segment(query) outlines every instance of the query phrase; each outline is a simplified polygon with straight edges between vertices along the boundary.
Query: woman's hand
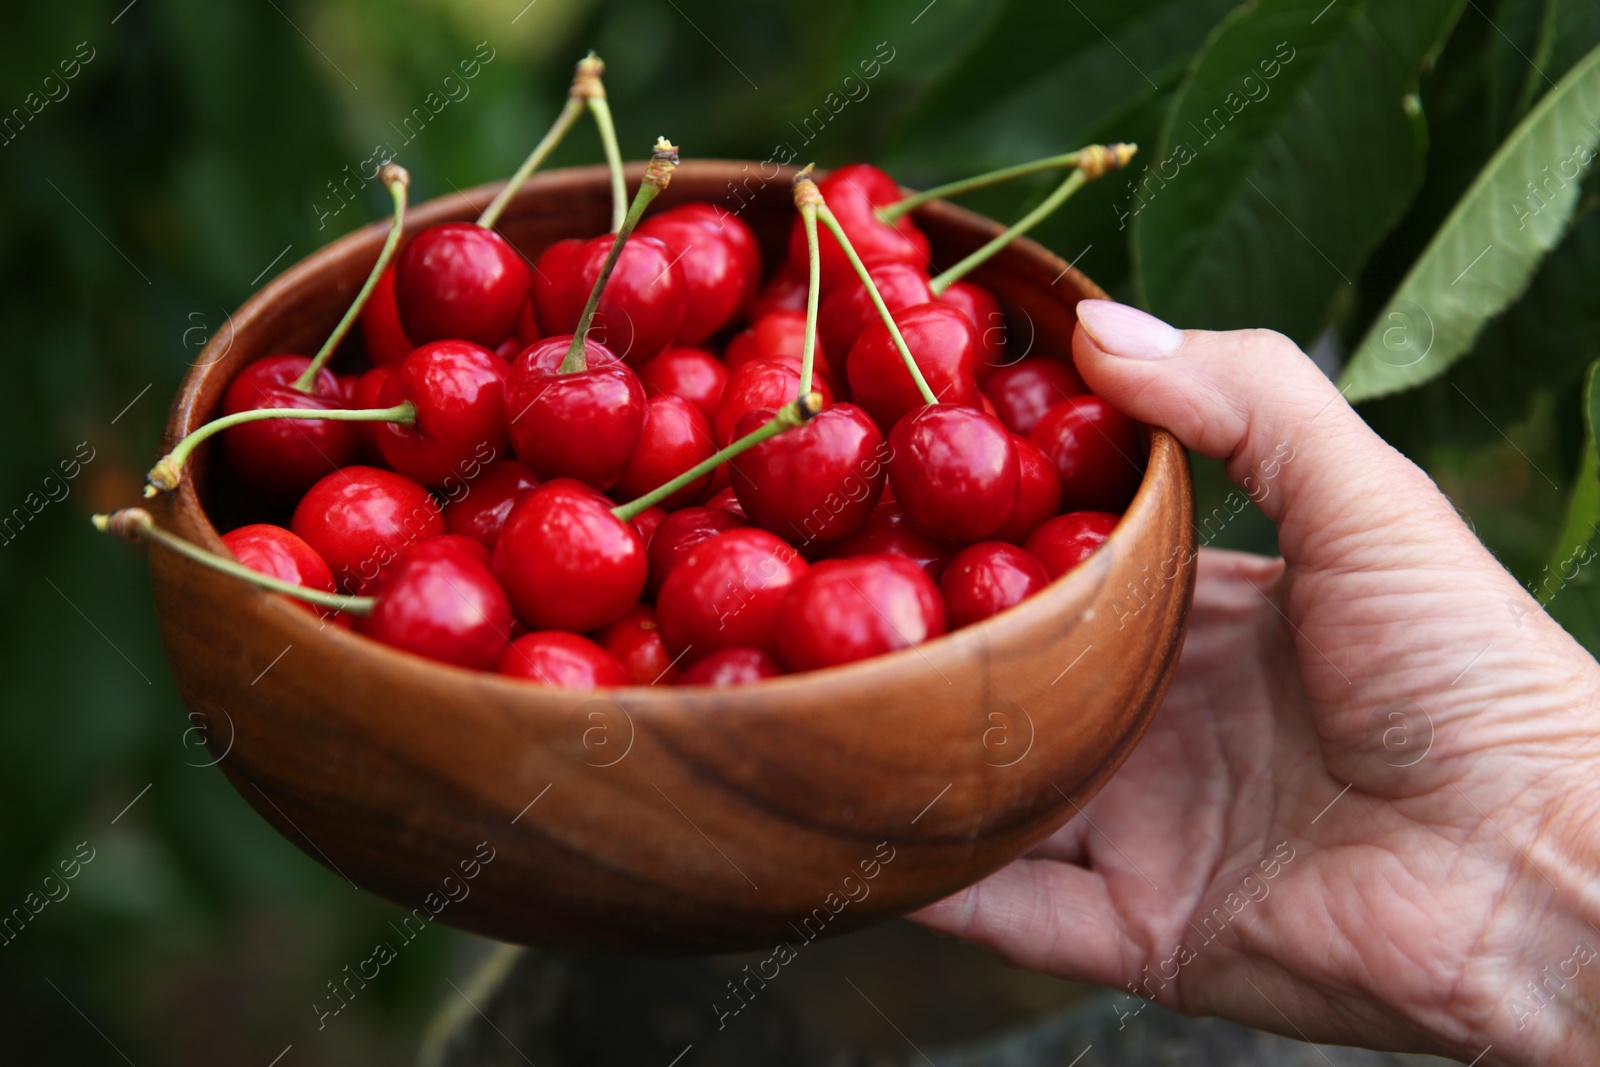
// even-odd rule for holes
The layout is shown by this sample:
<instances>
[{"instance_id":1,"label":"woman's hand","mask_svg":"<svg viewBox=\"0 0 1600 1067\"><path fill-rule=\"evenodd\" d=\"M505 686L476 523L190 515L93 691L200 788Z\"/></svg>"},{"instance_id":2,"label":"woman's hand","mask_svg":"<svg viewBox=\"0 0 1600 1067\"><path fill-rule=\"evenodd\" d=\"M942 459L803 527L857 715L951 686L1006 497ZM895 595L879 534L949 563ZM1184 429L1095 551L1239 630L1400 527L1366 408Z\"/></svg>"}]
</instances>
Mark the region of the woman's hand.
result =
<instances>
[{"instance_id":1,"label":"woman's hand","mask_svg":"<svg viewBox=\"0 0 1600 1067\"><path fill-rule=\"evenodd\" d=\"M1150 999L1192 1014L1221 1015L1305 1040L1444 1052L1475 1063L1600 1063L1600 669L1485 549L1426 475L1371 432L1321 372L1288 340L1271 332L1181 332L1129 307L1092 300L1081 304L1074 349L1079 371L1096 392L1133 417L1167 427L1192 450L1227 461L1229 474L1278 525L1282 560L1203 551L1187 642L1167 699L1132 757L1081 815L1026 858L916 916L931 927L980 943L1017 965L1126 990L1125 1018Z\"/></svg>"}]
</instances>

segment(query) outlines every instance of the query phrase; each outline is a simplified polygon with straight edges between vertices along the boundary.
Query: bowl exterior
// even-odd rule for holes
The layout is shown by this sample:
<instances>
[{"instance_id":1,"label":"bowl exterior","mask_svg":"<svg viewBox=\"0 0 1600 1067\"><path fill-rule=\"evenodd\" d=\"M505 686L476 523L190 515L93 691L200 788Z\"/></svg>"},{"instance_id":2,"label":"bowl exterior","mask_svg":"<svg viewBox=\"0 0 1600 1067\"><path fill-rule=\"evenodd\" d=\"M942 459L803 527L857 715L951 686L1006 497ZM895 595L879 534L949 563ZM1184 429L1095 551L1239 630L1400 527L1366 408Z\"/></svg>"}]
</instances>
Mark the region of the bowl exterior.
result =
<instances>
[{"instance_id":1,"label":"bowl exterior","mask_svg":"<svg viewBox=\"0 0 1600 1067\"><path fill-rule=\"evenodd\" d=\"M1125 759L1162 699L1182 644L1194 578L1195 547L1188 459L1171 435L1152 429L1143 485L1117 530L1089 561L1018 608L920 647L872 660L738 690L636 688L575 694L451 668L399 653L322 622L306 610L163 552L150 554L159 624L177 686L238 791L292 842L348 880L413 910L415 924L437 920L507 941L613 951L699 953L800 944L913 910L995 871L1061 826ZM183 384L168 425L169 443L214 415L228 381L249 361L277 351L311 351L354 296L384 237L376 224L319 251L269 284L232 317ZM1013 344L1066 353L1077 299L1103 294L1052 254L1024 239L975 275L1010 307ZM610 198L603 168L536 175L512 201L500 228L530 259L554 239L604 230ZM757 164L685 162L664 199L713 201L751 224L772 258L780 253L792 214L787 173L765 177ZM223 549L213 516L226 509L224 479L208 477L209 449L201 449L192 478L154 508L158 521L205 548ZM944 203L917 212L941 266L978 247L1001 227ZM493 187L422 204L409 217L411 233L436 222L474 218Z\"/></svg>"}]
</instances>

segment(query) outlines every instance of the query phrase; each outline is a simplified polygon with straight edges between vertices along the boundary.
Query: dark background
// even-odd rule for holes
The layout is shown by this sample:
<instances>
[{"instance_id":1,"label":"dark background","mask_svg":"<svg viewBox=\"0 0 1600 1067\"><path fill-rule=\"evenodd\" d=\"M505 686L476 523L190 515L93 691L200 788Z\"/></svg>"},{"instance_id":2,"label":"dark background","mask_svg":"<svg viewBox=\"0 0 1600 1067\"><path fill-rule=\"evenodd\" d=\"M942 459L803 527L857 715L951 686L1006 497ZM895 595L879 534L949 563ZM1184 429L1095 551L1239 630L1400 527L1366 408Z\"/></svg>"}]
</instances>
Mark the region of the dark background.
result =
<instances>
[{"instance_id":1,"label":"dark background","mask_svg":"<svg viewBox=\"0 0 1600 1067\"><path fill-rule=\"evenodd\" d=\"M384 142L398 147L417 201L508 175L559 108L574 60L591 46L600 52L625 155L667 133L691 155L765 159L785 140L822 166L868 158L914 187L1074 147L1088 140L1137 140L1156 152L1161 120L1190 58L1233 4L1224 0L1034 3L963 0L751 4L746 0L328 0L118 0L67 5L9 4L0 16L0 110L43 90L58 95L0 146L1 513L41 495L61 496L0 537L7 612L0 694L0 915L15 907L85 841L95 857L14 941L0 946L0 1026L7 1062L113 1062L107 1041L134 1064L263 1063L295 1041L294 1063L408 1063L424 1022L478 942L443 928L430 929L321 1034L310 1006L344 964L363 958L398 910L359 893L266 827L215 770L174 693L155 632L143 554L92 533L88 514L133 502L179 379L211 333L258 285L330 239L387 212L378 186L318 227L333 182ZM1591 199L1529 296L1445 380L1365 410L1372 422L1427 466L1495 551L1526 581L1538 577L1560 522L1583 431L1575 395L1583 365L1596 356L1600 247ZM1419 94L1431 128L1424 182L1398 196L1401 211L1347 278L1316 278L1300 303L1321 309L1290 331L1332 366L1356 339L1491 151L1538 92L1519 100L1533 54L1554 77L1594 41L1562 39L1566 58L1539 53L1540 20L1556 3L1467 3ZM1088 190L1037 236L1120 297L1139 301L1121 218L1131 190L1112 179ZM408 145L395 127L483 43L494 58ZM1282 306L1241 278L1206 325L1279 324ZM1054 183L1048 178L967 198L978 210L1013 219ZM1272 531L1253 510L1225 525L1212 543L1271 551ZM807 146L796 129L830 94L856 94ZM598 161L592 126L580 125L550 166ZM1229 491L1214 465L1198 463L1204 515ZM1579 631L1594 612L1583 582L1562 595ZM888 58L863 95L843 80L871 57ZM71 482L48 481L66 460L92 455ZM1474 415L1451 389L1493 397ZM45 83L76 55L76 78Z\"/></svg>"}]
</instances>

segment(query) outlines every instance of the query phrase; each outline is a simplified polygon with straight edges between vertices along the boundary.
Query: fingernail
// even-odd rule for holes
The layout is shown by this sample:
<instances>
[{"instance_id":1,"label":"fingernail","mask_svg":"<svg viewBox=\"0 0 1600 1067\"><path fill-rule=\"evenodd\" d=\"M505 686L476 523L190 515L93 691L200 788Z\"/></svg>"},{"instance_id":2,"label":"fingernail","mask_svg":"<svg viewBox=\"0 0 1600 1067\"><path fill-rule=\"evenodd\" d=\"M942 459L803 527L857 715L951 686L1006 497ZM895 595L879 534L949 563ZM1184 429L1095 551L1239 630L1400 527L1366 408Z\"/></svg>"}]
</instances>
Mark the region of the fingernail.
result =
<instances>
[{"instance_id":1,"label":"fingernail","mask_svg":"<svg viewBox=\"0 0 1600 1067\"><path fill-rule=\"evenodd\" d=\"M1077 314L1081 325L1098 347L1110 354L1127 358L1147 360L1169 359L1179 351L1183 337L1182 331L1136 308L1106 300L1084 300L1077 304Z\"/></svg>"}]
</instances>

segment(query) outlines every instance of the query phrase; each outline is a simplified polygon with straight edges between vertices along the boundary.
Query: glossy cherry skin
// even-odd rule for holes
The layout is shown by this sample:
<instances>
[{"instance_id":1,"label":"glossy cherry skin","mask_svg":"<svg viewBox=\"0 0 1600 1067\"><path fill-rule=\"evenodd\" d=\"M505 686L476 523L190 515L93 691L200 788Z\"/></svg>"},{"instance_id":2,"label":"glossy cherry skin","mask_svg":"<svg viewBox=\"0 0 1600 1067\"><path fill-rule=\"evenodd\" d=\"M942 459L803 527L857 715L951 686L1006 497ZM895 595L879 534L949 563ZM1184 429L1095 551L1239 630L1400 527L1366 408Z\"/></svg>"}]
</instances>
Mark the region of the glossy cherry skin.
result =
<instances>
[{"instance_id":1,"label":"glossy cherry skin","mask_svg":"<svg viewBox=\"0 0 1600 1067\"><path fill-rule=\"evenodd\" d=\"M464 551L430 551L430 542L422 542L403 551L383 578L371 614L354 623L356 631L390 646L445 663L478 670L494 670L507 648L512 621L510 603L487 566Z\"/></svg>"},{"instance_id":2,"label":"glossy cherry skin","mask_svg":"<svg viewBox=\"0 0 1600 1067\"><path fill-rule=\"evenodd\" d=\"M727 648L714 651L692 665L678 676L677 685L702 685L716 687L728 687L752 684L784 673L778 661L766 650L746 648Z\"/></svg>"},{"instance_id":3,"label":"glossy cherry skin","mask_svg":"<svg viewBox=\"0 0 1600 1067\"><path fill-rule=\"evenodd\" d=\"M452 340L424 344L404 359L384 381L377 397L380 408L410 402L417 411L414 425L383 423L375 434L384 459L393 469L435 489L452 480L460 481L472 462L504 453L508 441L504 401L507 366L499 356L470 342Z\"/></svg>"},{"instance_id":4,"label":"glossy cherry skin","mask_svg":"<svg viewBox=\"0 0 1600 1067\"><path fill-rule=\"evenodd\" d=\"M987 289L964 279L950 284L937 299L961 310L975 326L980 340L980 357L977 372L980 382L986 381L988 375L1006 364L1008 357L1007 345L1008 329L1007 321L998 301Z\"/></svg>"},{"instance_id":5,"label":"glossy cherry skin","mask_svg":"<svg viewBox=\"0 0 1600 1067\"><path fill-rule=\"evenodd\" d=\"M1060 402L1089 391L1075 370L1059 360L1038 356L1026 358L997 370L988 376L982 387L983 394L993 403L997 417L1016 434L1027 436L1051 407Z\"/></svg>"},{"instance_id":6,"label":"glossy cherry skin","mask_svg":"<svg viewBox=\"0 0 1600 1067\"><path fill-rule=\"evenodd\" d=\"M611 514L611 502L586 485L568 478L547 482L519 499L510 512L494 552L494 570L510 599L517 617L530 628L592 632L620 618L638 599L644 587L647 567L644 546L635 527Z\"/></svg>"},{"instance_id":7,"label":"glossy cherry skin","mask_svg":"<svg viewBox=\"0 0 1600 1067\"><path fill-rule=\"evenodd\" d=\"M709 423L714 418L729 376L728 368L711 353L699 348L685 347L671 347L638 368L638 376L648 397L663 395L680 396L695 405Z\"/></svg>"},{"instance_id":8,"label":"glossy cherry skin","mask_svg":"<svg viewBox=\"0 0 1600 1067\"><path fill-rule=\"evenodd\" d=\"M394 369L392 365L374 366L361 374L341 377L348 406L360 410L381 407L380 396L384 384ZM356 440L356 462L372 465L380 464L384 462L377 440L378 432L385 425L381 423L349 423Z\"/></svg>"},{"instance_id":9,"label":"glossy cherry skin","mask_svg":"<svg viewBox=\"0 0 1600 1067\"><path fill-rule=\"evenodd\" d=\"M400 322L395 290L395 268L392 262L381 274L358 318L364 350L370 363L376 367L396 364L405 358L415 346L406 335Z\"/></svg>"},{"instance_id":10,"label":"glossy cherry skin","mask_svg":"<svg viewBox=\"0 0 1600 1067\"><path fill-rule=\"evenodd\" d=\"M247 489L271 503L291 503L321 477L354 461L358 440L351 423L316 420L278 419L243 424L224 431L221 436L230 467ZM337 377L325 369L318 374L311 393L300 393L292 384L311 363L305 356L273 355L255 361L239 372L223 396L222 414L229 415L251 410L289 408L313 410L345 409L348 405Z\"/></svg>"},{"instance_id":11,"label":"glossy cherry skin","mask_svg":"<svg viewBox=\"0 0 1600 1067\"><path fill-rule=\"evenodd\" d=\"M797 398L800 379L798 369L789 365L768 360L755 360L740 366L731 375L716 416L712 423L713 433L718 448L724 447L734 440L739 423L748 412L759 410L775 410ZM812 387L822 396L824 408L832 404L832 392L821 378L815 378Z\"/></svg>"},{"instance_id":12,"label":"glossy cherry skin","mask_svg":"<svg viewBox=\"0 0 1600 1067\"><path fill-rule=\"evenodd\" d=\"M514 639L499 661L499 673L555 688L582 691L629 685L629 678L623 665L609 652L584 636L561 631L543 631L526 634Z\"/></svg>"},{"instance_id":13,"label":"glossy cherry skin","mask_svg":"<svg viewBox=\"0 0 1600 1067\"><path fill-rule=\"evenodd\" d=\"M949 560L959 551L959 546L933 540L911 526L902 507L897 502L887 501L879 504L860 531L852 537L829 546L829 557L841 559L856 556L892 554L904 557L918 564L931 579L937 582Z\"/></svg>"},{"instance_id":14,"label":"glossy cherry skin","mask_svg":"<svg viewBox=\"0 0 1600 1067\"><path fill-rule=\"evenodd\" d=\"M730 461L732 486L745 512L756 524L775 532L800 549L845 539L860 530L880 498L886 477L887 445L875 423L862 409L848 403L826 408L802 426L779 433ZM736 429L735 438L750 433L772 417L771 411L757 410L747 414Z\"/></svg>"},{"instance_id":15,"label":"glossy cherry skin","mask_svg":"<svg viewBox=\"0 0 1600 1067\"><path fill-rule=\"evenodd\" d=\"M833 171L818 183L818 188L863 263L894 261L926 267L928 260L928 240L906 214L890 225L879 220L876 209L896 203L904 196L897 182L884 171L869 164L851 164ZM821 279L824 290L830 290L854 272L842 247L826 226L818 225L818 238ZM809 264L808 245L802 221L797 216L791 230L788 252L788 267L804 276Z\"/></svg>"},{"instance_id":16,"label":"glossy cherry skin","mask_svg":"<svg viewBox=\"0 0 1600 1067\"><path fill-rule=\"evenodd\" d=\"M351 466L324 477L307 491L294 512L290 528L316 550L327 563L341 592L360 593L388 567L408 544L445 533L443 515L434 497L421 484L394 472L373 467Z\"/></svg>"},{"instance_id":17,"label":"glossy cherry skin","mask_svg":"<svg viewBox=\"0 0 1600 1067\"><path fill-rule=\"evenodd\" d=\"M882 321L866 287L853 275L831 290L821 303L818 320L819 339L828 352L848 353L859 336L872 324ZM934 300L925 269L912 263L892 262L868 264L868 269L886 306L891 313Z\"/></svg>"},{"instance_id":18,"label":"glossy cherry skin","mask_svg":"<svg viewBox=\"0 0 1600 1067\"><path fill-rule=\"evenodd\" d=\"M988 539L1003 525L1014 504L1020 479L1018 458L1012 435L995 418L975 409L941 404L925 407L903 418L890 435L889 472L897 502L904 508L911 525L931 538L963 544Z\"/></svg>"},{"instance_id":19,"label":"glossy cherry skin","mask_svg":"<svg viewBox=\"0 0 1600 1067\"><path fill-rule=\"evenodd\" d=\"M651 596L655 596L669 573L694 547L724 532L749 525L744 516L722 508L704 507L688 507L672 513L662 520L648 546L648 577L647 588Z\"/></svg>"},{"instance_id":20,"label":"glossy cherry skin","mask_svg":"<svg viewBox=\"0 0 1600 1067\"><path fill-rule=\"evenodd\" d=\"M394 288L401 326L406 337L418 345L440 340L465 340L492 349L511 332L529 295L530 272L522 256L497 232L469 223L447 223L430 227L410 239L396 258Z\"/></svg>"},{"instance_id":21,"label":"glossy cherry skin","mask_svg":"<svg viewBox=\"0 0 1600 1067\"><path fill-rule=\"evenodd\" d=\"M779 266L778 271L758 293L748 310L748 320L754 321L774 311L785 310L804 312L807 306L809 283L809 276L804 267L800 272L793 271L786 259Z\"/></svg>"},{"instance_id":22,"label":"glossy cherry skin","mask_svg":"<svg viewBox=\"0 0 1600 1067\"><path fill-rule=\"evenodd\" d=\"M713 509L726 510L748 523L748 518L737 498L737 495L730 485L713 493L705 502L704 506Z\"/></svg>"},{"instance_id":23,"label":"glossy cherry skin","mask_svg":"<svg viewBox=\"0 0 1600 1067\"><path fill-rule=\"evenodd\" d=\"M891 313L911 353L935 397L944 405L980 406L976 372L980 348L975 328L962 312L947 304L930 302ZM923 406L923 399L886 325L880 320L865 329L848 354L847 371L852 398L872 415L881 427L892 427L906 414Z\"/></svg>"},{"instance_id":24,"label":"glossy cherry skin","mask_svg":"<svg viewBox=\"0 0 1600 1067\"><path fill-rule=\"evenodd\" d=\"M803 309L797 311L780 310L768 313L752 321L751 325L730 338L724 353L724 362L730 374L746 363L757 360L767 360L789 364L798 372L803 358L806 315ZM823 343L820 336L814 351L814 374L826 380L831 388L842 379L841 368L829 358L829 348ZM849 349L838 349L841 357Z\"/></svg>"},{"instance_id":25,"label":"glossy cherry skin","mask_svg":"<svg viewBox=\"0 0 1600 1067\"><path fill-rule=\"evenodd\" d=\"M1120 512L1130 503L1143 478L1143 447L1136 423L1094 394L1073 397L1050 408L1028 436L1054 463L1062 484L1062 507L1069 511L1090 510Z\"/></svg>"},{"instance_id":26,"label":"glossy cherry skin","mask_svg":"<svg viewBox=\"0 0 1600 1067\"><path fill-rule=\"evenodd\" d=\"M632 608L621 618L595 635L597 643L616 658L624 668L629 683L636 685L673 684L680 672L666 650L654 609L640 605Z\"/></svg>"},{"instance_id":27,"label":"glossy cherry skin","mask_svg":"<svg viewBox=\"0 0 1600 1067\"><path fill-rule=\"evenodd\" d=\"M499 460L489 464L465 486L465 492L443 504L443 512L448 532L469 537L491 550L495 547L506 520L516 501L540 483L525 466L514 460Z\"/></svg>"},{"instance_id":28,"label":"glossy cherry skin","mask_svg":"<svg viewBox=\"0 0 1600 1067\"><path fill-rule=\"evenodd\" d=\"M1041 525L1026 541L1024 548L1038 560L1049 578L1054 580L1077 566L1102 545L1120 520L1119 516L1105 512L1079 511L1058 516Z\"/></svg>"},{"instance_id":29,"label":"glossy cherry skin","mask_svg":"<svg viewBox=\"0 0 1600 1067\"><path fill-rule=\"evenodd\" d=\"M779 623L779 607L787 590L807 572L808 564L791 546L766 530L742 528L729 531L695 545L667 574L657 598L657 610L663 638L674 656L687 655L691 661L719 648L744 647L772 650Z\"/></svg>"},{"instance_id":30,"label":"glossy cherry skin","mask_svg":"<svg viewBox=\"0 0 1600 1067\"><path fill-rule=\"evenodd\" d=\"M407 563L436 559L465 560L487 569L492 568L492 552L476 540L464 535L449 532L414 542L401 551ZM363 592L374 596L383 589L392 578L396 568L391 567L370 582Z\"/></svg>"},{"instance_id":31,"label":"glossy cherry skin","mask_svg":"<svg viewBox=\"0 0 1600 1067\"><path fill-rule=\"evenodd\" d=\"M696 407L681 397L662 394L647 401L644 422L633 457L610 493L617 501L626 502L644 495L711 457L716 450L709 425ZM712 474L708 473L665 499L662 503L669 511L703 499L712 482Z\"/></svg>"},{"instance_id":32,"label":"glossy cherry skin","mask_svg":"<svg viewBox=\"0 0 1600 1067\"><path fill-rule=\"evenodd\" d=\"M587 369L564 374L559 370L573 338L567 335L546 338L523 352L512 362L505 384L505 407L511 443L516 455L539 479L575 478L601 491L615 485L630 463L642 430L646 408L645 391L637 376L606 347L592 340L585 343Z\"/></svg>"},{"instance_id":33,"label":"glossy cherry skin","mask_svg":"<svg viewBox=\"0 0 1600 1067\"><path fill-rule=\"evenodd\" d=\"M651 506L642 511L632 519L632 523L647 553L657 531L669 513L663 508L659 506Z\"/></svg>"},{"instance_id":34,"label":"glossy cherry skin","mask_svg":"<svg viewBox=\"0 0 1600 1067\"><path fill-rule=\"evenodd\" d=\"M788 593L782 605L783 623L776 636L779 659L792 671L805 671L840 665L917 645L946 632L946 609L937 587L920 566L903 556L887 554L824 561L813 566Z\"/></svg>"},{"instance_id":35,"label":"glossy cherry skin","mask_svg":"<svg viewBox=\"0 0 1600 1067\"><path fill-rule=\"evenodd\" d=\"M269 524L252 524L236 528L223 535L222 541L238 562L259 573L317 591L333 593L336 589L332 574L325 560L299 536L286 528ZM334 612L295 600L295 604L325 617Z\"/></svg>"},{"instance_id":36,"label":"glossy cherry skin","mask_svg":"<svg viewBox=\"0 0 1600 1067\"><path fill-rule=\"evenodd\" d=\"M1043 523L1057 514L1060 508L1061 490L1059 478L1053 465L1040 449L1027 439L1014 436L1012 442L1017 452L1019 477L1017 493L1012 508L1005 521L991 536L992 540L1020 545Z\"/></svg>"},{"instance_id":37,"label":"glossy cherry skin","mask_svg":"<svg viewBox=\"0 0 1600 1067\"><path fill-rule=\"evenodd\" d=\"M716 209L708 204L690 203L643 220L634 233L662 241L681 276L684 308L677 339L686 344L699 344L726 326L746 307L755 294L760 278L759 252L749 228L730 214L715 220Z\"/></svg>"},{"instance_id":38,"label":"glossy cherry skin","mask_svg":"<svg viewBox=\"0 0 1600 1067\"><path fill-rule=\"evenodd\" d=\"M1046 586L1049 580L1041 564L1023 549L1000 542L983 542L966 547L947 566L941 580L941 586L948 609L950 627L959 628L980 621L1021 602Z\"/></svg>"},{"instance_id":39,"label":"glossy cherry skin","mask_svg":"<svg viewBox=\"0 0 1600 1067\"><path fill-rule=\"evenodd\" d=\"M684 282L674 256L660 240L635 233L626 243L599 302L589 335L630 364L640 365L664 350L677 338L684 316ZM572 335L614 240L611 234L585 240L569 239L553 243L539 258L532 285L532 303L537 322L545 335Z\"/></svg>"}]
</instances>

